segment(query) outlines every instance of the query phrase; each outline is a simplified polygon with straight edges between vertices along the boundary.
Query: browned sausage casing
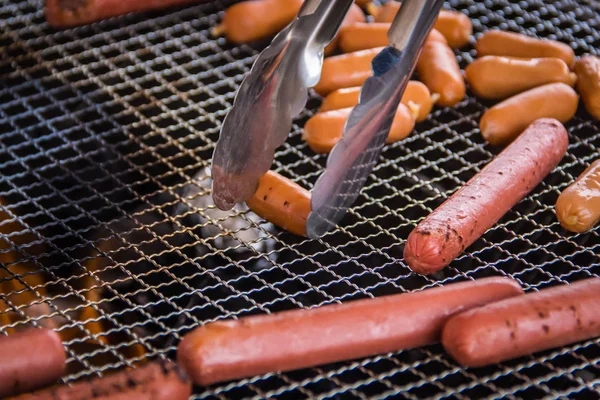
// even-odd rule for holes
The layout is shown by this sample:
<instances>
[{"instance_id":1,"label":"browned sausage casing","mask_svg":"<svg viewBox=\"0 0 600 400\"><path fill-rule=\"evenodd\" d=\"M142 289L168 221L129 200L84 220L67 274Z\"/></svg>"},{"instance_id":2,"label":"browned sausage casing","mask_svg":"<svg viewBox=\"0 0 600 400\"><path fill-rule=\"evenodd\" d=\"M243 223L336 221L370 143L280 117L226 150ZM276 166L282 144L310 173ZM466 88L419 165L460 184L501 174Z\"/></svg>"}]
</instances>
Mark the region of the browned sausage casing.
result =
<instances>
[{"instance_id":1,"label":"browned sausage casing","mask_svg":"<svg viewBox=\"0 0 600 400\"><path fill-rule=\"evenodd\" d=\"M64 385L53 387L34 393L17 397L14 400L118 400L186 400L190 397L192 390L191 384L181 369L171 362L155 362L136 369L123 371L109 375L103 378L98 378L85 382L76 383L71 386Z\"/></svg>"},{"instance_id":2,"label":"browned sausage casing","mask_svg":"<svg viewBox=\"0 0 600 400\"><path fill-rule=\"evenodd\" d=\"M588 339L600 336L600 278L591 278L568 285L562 285L511 299L507 299L465 312L451 318L443 329L442 342L447 352L462 365L472 367L479 367Z\"/></svg>"},{"instance_id":3,"label":"browned sausage casing","mask_svg":"<svg viewBox=\"0 0 600 400\"><path fill-rule=\"evenodd\" d=\"M464 282L414 293L394 295L373 299L360 300L338 305L333 305L307 310L296 310L211 323L196 329L184 337L177 350L177 360L196 384L203 385L276 371L285 371L430 344L439 340L442 327L450 315L480 305L521 294L522 290L517 282L507 278L486 278L471 282Z\"/></svg>"},{"instance_id":4,"label":"browned sausage casing","mask_svg":"<svg viewBox=\"0 0 600 400\"><path fill-rule=\"evenodd\" d=\"M600 58L595 56L587 56L581 58L575 63L574 70L578 78L577 88L582 97L582 99L586 109L595 119L600 120Z\"/></svg>"},{"instance_id":5,"label":"browned sausage casing","mask_svg":"<svg viewBox=\"0 0 600 400\"><path fill-rule=\"evenodd\" d=\"M341 30L348 26L358 23L365 23L365 15L359 6L355 4L352 4L348 12L341 25L340 30L331 42L325 47L324 52L326 56L334 52L338 47L341 36Z\"/></svg>"},{"instance_id":6,"label":"browned sausage casing","mask_svg":"<svg viewBox=\"0 0 600 400\"><path fill-rule=\"evenodd\" d=\"M541 119L532 124L508 147L441 205L422 221L418 225L410 234L405 245L404 256L405 261L414 272L421 274L429 274L437 272L449 264L499 220L507 212L533 189L551 172L564 156L568 145L568 136L566 130L559 121L552 119Z\"/></svg>"},{"instance_id":7,"label":"browned sausage casing","mask_svg":"<svg viewBox=\"0 0 600 400\"><path fill-rule=\"evenodd\" d=\"M32 390L51 383L59 379L65 370L66 358L62 343L58 334L48 329L31 329L13 335L0 337L0 398Z\"/></svg>"},{"instance_id":8,"label":"browned sausage casing","mask_svg":"<svg viewBox=\"0 0 600 400\"><path fill-rule=\"evenodd\" d=\"M600 220L600 160L596 160L581 174L575 182L564 190L558 198L555 208L557 217L561 225L566 229L573 232L585 232L593 228Z\"/></svg>"}]
</instances>

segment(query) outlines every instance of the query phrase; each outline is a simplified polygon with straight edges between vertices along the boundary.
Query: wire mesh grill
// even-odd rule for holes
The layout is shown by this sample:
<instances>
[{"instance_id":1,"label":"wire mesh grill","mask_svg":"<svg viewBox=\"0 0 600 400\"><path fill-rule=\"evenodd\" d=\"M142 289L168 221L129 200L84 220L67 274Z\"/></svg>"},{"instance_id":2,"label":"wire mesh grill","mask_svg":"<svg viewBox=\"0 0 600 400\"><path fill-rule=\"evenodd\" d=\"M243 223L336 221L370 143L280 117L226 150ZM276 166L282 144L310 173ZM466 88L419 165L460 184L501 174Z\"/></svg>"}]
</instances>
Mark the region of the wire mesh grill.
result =
<instances>
[{"instance_id":1,"label":"wire mesh grill","mask_svg":"<svg viewBox=\"0 0 600 400\"><path fill-rule=\"evenodd\" d=\"M65 382L105 373L155 357L172 357L180 337L195 326L219 319L302 307L309 308L348 300L423 289L456 281L495 275L512 276L528 291L600 275L600 229L583 234L567 234L556 221L552 207L559 193L600 154L600 125L581 108L568 126L570 137L569 151L560 166L449 268L431 278L412 275L402 261L403 243L414 225L487 163L497 151L484 143L476 126L488 104L470 95L455 108L438 108L407 140L386 147L362 194L339 228L319 240L307 240L282 232L242 209L226 215L206 205L208 181L191 182L191 176L209 164L222 119L261 45L235 46L208 33L231 0L121 17L61 32L46 25L40 0L0 0L0 242L0 331L6 334L32 324L55 326L63 336L69 359ZM196 398L381 398L392 394L407 398L600 398L600 341L596 339L477 370L461 370L438 345L287 373L276 373L196 390ZM578 55L600 52L600 4L586 1L449 1L446 6L468 13L477 33L496 27L569 42ZM310 189L324 166L326 157L312 154L300 138L301 127L320 105L313 95L285 145L277 151L274 169ZM475 56L472 43L458 54L462 68Z\"/></svg>"}]
</instances>

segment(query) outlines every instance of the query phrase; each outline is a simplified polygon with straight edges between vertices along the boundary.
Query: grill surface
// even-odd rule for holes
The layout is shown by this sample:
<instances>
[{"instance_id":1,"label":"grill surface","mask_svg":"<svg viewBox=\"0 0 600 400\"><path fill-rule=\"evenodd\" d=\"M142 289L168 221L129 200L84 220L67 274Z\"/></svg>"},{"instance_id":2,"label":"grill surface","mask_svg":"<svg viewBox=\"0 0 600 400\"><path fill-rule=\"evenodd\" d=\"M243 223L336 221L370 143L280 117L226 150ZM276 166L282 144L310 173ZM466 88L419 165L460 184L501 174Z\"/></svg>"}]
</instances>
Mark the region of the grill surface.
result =
<instances>
[{"instance_id":1,"label":"grill surface","mask_svg":"<svg viewBox=\"0 0 600 400\"><path fill-rule=\"evenodd\" d=\"M260 46L232 46L224 38L212 39L209 32L231 0L127 16L60 32L45 25L41 0L0 0L0 195L3 199L1 282L23 288L9 296L0 293L0 317L11 312L23 317L0 331L62 318L61 333L68 329L80 332L65 342L69 354L67 382L109 372L145 358L172 357L180 337L196 325L219 319L303 307L308 308L349 300L415 290L492 275L512 276L529 291L600 275L600 229L577 235L565 232L556 221L552 207L559 193L600 154L600 125L581 109L569 124L570 149L560 166L451 267L431 278L412 275L402 261L403 243L414 225L489 161L496 151L484 143L477 128L481 113L490 105L470 95L455 108L438 108L407 140L386 147L359 200L337 229L320 240L305 240L252 220L245 210L227 218L202 205L208 193L206 181L190 187L191 177L209 163L222 119ZM600 398L600 340L596 339L481 369L461 370L438 345L288 373L272 374L196 390L196 398L377 398L400 392L407 398L473 398L505 396L509 398ZM507 29L569 42L578 55L600 52L600 4L582 1L463 1L449 1L446 6L464 11L472 18L476 35L489 28ZM301 126L320 104L314 95L285 145L277 152L274 169L310 189L325 164L325 157L313 155L300 138ZM110 322L109 333L126 337L120 345L106 344L90 331L90 322ZM101 315L84 325L74 313L85 306ZM136 342L144 346L146 356L128 355L120 350ZM472 44L458 55L463 68L474 56ZM238 226L228 233L218 231L234 219ZM79 350L85 341L97 343L93 350ZM25 304L16 304L15 295L31 296ZM42 309L32 320L32 305ZM24 262L33 267L17 274ZM44 275L45 280L36 284L30 279ZM93 292L81 282L93 281Z\"/></svg>"}]
</instances>

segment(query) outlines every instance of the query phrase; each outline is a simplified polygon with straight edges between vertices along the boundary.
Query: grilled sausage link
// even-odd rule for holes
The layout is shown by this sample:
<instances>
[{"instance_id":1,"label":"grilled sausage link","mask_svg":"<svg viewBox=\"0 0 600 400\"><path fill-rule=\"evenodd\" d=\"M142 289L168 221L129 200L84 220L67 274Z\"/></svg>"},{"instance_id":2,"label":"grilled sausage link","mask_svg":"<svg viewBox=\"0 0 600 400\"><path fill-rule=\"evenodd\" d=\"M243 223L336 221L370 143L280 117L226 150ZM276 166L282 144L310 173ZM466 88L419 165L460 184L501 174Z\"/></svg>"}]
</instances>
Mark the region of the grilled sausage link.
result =
<instances>
[{"instance_id":1,"label":"grilled sausage link","mask_svg":"<svg viewBox=\"0 0 600 400\"><path fill-rule=\"evenodd\" d=\"M568 143L567 132L559 121L552 119L541 119L532 124L508 147L441 205L417 225L408 237L404 251L404 260L414 272L421 274L429 274L437 272L449 264L490 228L507 212L533 189L553 170L563 157L567 149Z\"/></svg>"},{"instance_id":2,"label":"grilled sausage link","mask_svg":"<svg viewBox=\"0 0 600 400\"><path fill-rule=\"evenodd\" d=\"M561 225L566 229L573 232L585 232L593 228L600 220L600 159L592 163L578 178L575 182L564 190L558 198L555 208L557 217Z\"/></svg>"},{"instance_id":3,"label":"grilled sausage link","mask_svg":"<svg viewBox=\"0 0 600 400\"><path fill-rule=\"evenodd\" d=\"M428 40L425 44L416 66L418 72L421 79L431 92L439 94L439 98L438 103L442 106L453 106L466 97L466 85L455 55L448 45L441 42Z\"/></svg>"},{"instance_id":4,"label":"grilled sausage link","mask_svg":"<svg viewBox=\"0 0 600 400\"><path fill-rule=\"evenodd\" d=\"M486 111L480 121L480 131L485 140L492 145L500 146L508 144L513 140L530 124L539 118L554 118L564 123L571 119L577 110L578 102L578 96L574 89L563 83L553 83L534 88L509 98L497 104Z\"/></svg>"},{"instance_id":5,"label":"grilled sausage link","mask_svg":"<svg viewBox=\"0 0 600 400\"><path fill-rule=\"evenodd\" d=\"M563 285L490 304L464 312L451 318L443 329L442 344L447 352L462 365L470 367L479 367L588 339L600 336L600 279L592 278L567 285Z\"/></svg>"},{"instance_id":6,"label":"grilled sausage link","mask_svg":"<svg viewBox=\"0 0 600 400\"><path fill-rule=\"evenodd\" d=\"M479 97L489 99L503 99L530 89L550 83L563 83L573 87L577 79L575 74L571 72L565 62L557 58L545 58L523 59L498 56L485 56L476 60L465 68L466 79L474 93Z\"/></svg>"},{"instance_id":7,"label":"grilled sausage link","mask_svg":"<svg viewBox=\"0 0 600 400\"><path fill-rule=\"evenodd\" d=\"M572 48L566 44L554 40L540 39L534 38L521 34L496 30L486 32L480 37L475 46L478 57L490 55L505 56L527 58L561 58L570 68L574 63L574 52Z\"/></svg>"},{"instance_id":8,"label":"grilled sausage link","mask_svg":"<svg viewBox=\"0 0 600 400\"><path fill-rule=\"evenodd\" d=\"M179 363L197 385L206 385L276 371L285 371L421 346L439 341L443 325L451 315L461 311L502 299L522 294L522 289L516 281L505 278L486 278L475 281L457 283L424 291L349 302L307 310L302 309L282 312L274 314L245 317L235 320L214 322L197 328L185 336L178 346L177 357Z\"/></svg>"},{"instance_id":9,"label":"grilled sausage link","mask_svg":"<svg viewBox=\"0 0 600 400\"><path fill-rule=\"evenodd\" d=\"M62 343L58 334L52 330L32 328L9 336L0 336L0 398L36 389L59 379L66 367L66 356Z\"/></svg>"},{"instance_id":10,"label":"grilled sausage link","mask_svg":"<svg viewBox=\"0 0 600 400\"><path fill-rule=\"evenodd\" d=\"M53 387L34 393L17 397L12 400L93 400L177 400L186 400L190 397L192 390L191 384L181 369L171 362L153 362L137 369L121 371L102 378L93 379L89 381L76 383L70 386L65 385Z\"/></svg>"},{"instance_id":11,"label":"grilled sausage link","mask_svg":"<svg viewBox=\"0 0 600 400\"><path fill-rule=\"evenodd\" d=\"M595 56L586 56L581 58L575 63L574 70L577 76L577 89L581 95L584 104L586 109L595 119L600 120L600 58Z\"/></svg>"}]
</instances>

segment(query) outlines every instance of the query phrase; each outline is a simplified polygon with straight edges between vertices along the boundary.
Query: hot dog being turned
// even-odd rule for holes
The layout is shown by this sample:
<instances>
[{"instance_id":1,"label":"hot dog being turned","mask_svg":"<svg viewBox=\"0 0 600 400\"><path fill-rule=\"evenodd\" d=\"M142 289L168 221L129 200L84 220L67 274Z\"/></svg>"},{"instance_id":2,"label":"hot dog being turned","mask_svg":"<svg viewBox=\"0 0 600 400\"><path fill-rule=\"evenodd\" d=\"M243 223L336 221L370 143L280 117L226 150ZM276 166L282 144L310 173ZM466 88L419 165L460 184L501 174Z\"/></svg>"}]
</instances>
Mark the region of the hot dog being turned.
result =
<instances>
[{"instance_id":1,"label":"hot dog being turned","mask_svg":"<svg viewBox=\"0 0 600 400\"><path fill-rule=\"evenodd\" d=\"M404 251L404 259L410 269L419 274L429 274L437 272L449 264L499 220L516 204L540 183L558 164L567 150L568 138L566 130L559 121L552 119L540 119L531 124L515 141L441 205L417 225L408 237Z\"/></svg>"},{"instance_id":2,"label":"hot dog being turned","mask_svg":"<svg viewBox=\"0 0 600 400\"><path fill-rule=\"evenodd\" d=\"M495 277L447 285L422 291L354 301L306 310L302 309L263 315L245 317L235 320L213 322L197 328L185 336L178 346L177 355L178 362L197 385L206 385L276 371L286 371L426 345L439 341L442 327L451 315L475 307L522 294L521 286L512 279Z\"/></svg>"},{"instance_id":3,"label":"hot dog being turned","mask_svg":"<svg viewBox=\"0 0 600 400\"><path fill-rule=\"evenodd\" d=\"M511 299L507 299L459 314L450 319L443 330L442 343L446 351L460 364L469 367L479 367L496 363L537 352L600 336L600 279L592 278L570 284L554 287Z\"/></svg>"}]
</instances>

